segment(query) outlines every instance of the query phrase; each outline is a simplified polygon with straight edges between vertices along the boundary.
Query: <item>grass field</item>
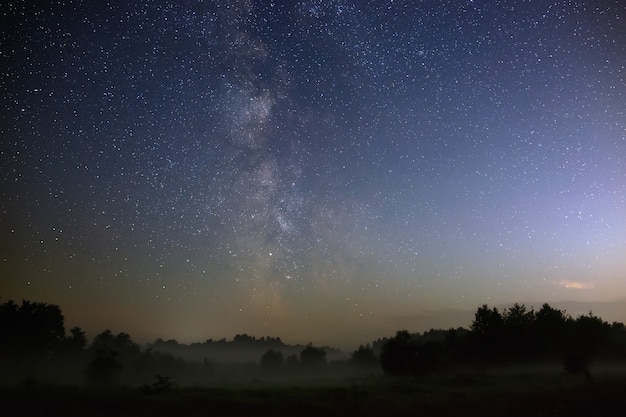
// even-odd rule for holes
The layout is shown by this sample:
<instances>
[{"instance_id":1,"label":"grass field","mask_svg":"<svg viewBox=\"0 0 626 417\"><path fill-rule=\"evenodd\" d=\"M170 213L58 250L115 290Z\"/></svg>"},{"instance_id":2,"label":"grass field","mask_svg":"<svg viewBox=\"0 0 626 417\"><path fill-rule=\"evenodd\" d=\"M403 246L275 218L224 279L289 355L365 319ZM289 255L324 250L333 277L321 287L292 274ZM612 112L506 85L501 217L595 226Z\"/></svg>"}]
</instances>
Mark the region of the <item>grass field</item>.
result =
<instances>
[{"instance_id":1,"label":"grass field","mask_svg":"<svg viewBox=\"0 0 626 417\"><path fill-rule=\"evenodd\" d=\"M482 373L452 374L422 378L394 379L380 376L360 379L300 382L296 384L255 382L224 386L174 388L158 391L133 388L98 389L82 387L45 385L0 389L3 416L71 416L78 415L101 416L316 416L381 416L386 415L455 416L619 416L626 408L626 375L622 373L606 373L595 375L593 384L583 376L574 376L559 372L516 372L512 373Z\"/></svg>"}]
</instances>

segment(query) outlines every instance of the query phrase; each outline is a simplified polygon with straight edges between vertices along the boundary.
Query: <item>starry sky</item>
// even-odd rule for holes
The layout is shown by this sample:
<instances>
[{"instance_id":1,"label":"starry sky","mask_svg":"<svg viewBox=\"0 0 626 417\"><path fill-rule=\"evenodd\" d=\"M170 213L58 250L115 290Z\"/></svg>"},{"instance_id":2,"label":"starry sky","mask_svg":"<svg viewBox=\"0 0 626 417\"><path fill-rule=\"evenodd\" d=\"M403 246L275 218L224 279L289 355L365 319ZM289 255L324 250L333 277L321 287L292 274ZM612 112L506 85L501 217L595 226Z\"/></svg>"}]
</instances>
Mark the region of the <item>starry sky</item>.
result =
<instances>
[{"instance_id":1,"label":"starry sky","mask_svg":"<svg viewBox=\"0 0 626 417\"><path fill-rule=\"evenodd\" d=\"M161 337L187 342L245 334L279 336L288 342L354 347L404 328L418 332L434 327L468 326L477 306L522 302L539 307L544 302L612 309L605 319L626 321L626 4L619 0L309 0L123 1L2 1L0 32L0 299L27 299L61 305L68 326L81 325L91 337L108 327L145 342Z\"/></svg>"}]
</instances>

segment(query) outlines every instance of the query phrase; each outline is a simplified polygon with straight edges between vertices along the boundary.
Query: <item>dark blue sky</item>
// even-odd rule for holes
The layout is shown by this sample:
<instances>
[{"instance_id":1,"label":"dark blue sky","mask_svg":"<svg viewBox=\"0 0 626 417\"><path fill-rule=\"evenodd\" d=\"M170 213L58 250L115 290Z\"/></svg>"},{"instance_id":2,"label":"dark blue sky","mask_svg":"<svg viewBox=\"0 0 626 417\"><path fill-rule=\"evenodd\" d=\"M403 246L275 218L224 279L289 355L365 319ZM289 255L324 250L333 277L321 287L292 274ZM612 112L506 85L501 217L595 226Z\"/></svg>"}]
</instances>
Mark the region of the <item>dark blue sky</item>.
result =
<instances>
[{"instance_id":1,"label":"dark blue sky","mask_svg":"<svg viewBox=\"0 0 626 417\"><path fill-rule=\"evenodd\" d=\"M601 304L626 300L626 6L619 1L358 1L354 0L154 2L88 1L11 2L1 5L0 209L1 261L0 297L59 303L71 323L95 332L110 327L145 340L174 337L184 341L231 336L237 333L280 336L293 342L363 343L402 328L419 331L430 327L468 325L477 305L574 301ZM625 321L626 308L612 318Z\"/></svg>"}]
</instances>

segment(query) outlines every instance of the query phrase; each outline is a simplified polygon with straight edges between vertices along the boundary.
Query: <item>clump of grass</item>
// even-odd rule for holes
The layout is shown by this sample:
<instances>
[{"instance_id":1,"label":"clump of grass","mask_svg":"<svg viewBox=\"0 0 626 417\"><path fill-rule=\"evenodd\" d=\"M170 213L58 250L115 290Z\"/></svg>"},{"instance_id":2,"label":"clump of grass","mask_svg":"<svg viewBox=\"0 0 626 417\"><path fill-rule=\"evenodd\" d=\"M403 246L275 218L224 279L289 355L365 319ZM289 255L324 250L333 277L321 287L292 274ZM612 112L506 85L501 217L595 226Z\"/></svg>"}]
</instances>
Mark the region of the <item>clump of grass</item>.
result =
<instances>
[{"instance_id":1,"label":"clump of grass","mask_svg":"<svg viewBox=\"0 0 626 417\"><path fill-rule=\"evenodd\" d=\"M146 384L142 385L141 391L147 394L157 394L162 393L169 392L173 390L177 387L176 383L172 381L172 377L168 376L162 376L157 374L155 377L157 380L150 385Z\"/></svg>"}]
</instances>

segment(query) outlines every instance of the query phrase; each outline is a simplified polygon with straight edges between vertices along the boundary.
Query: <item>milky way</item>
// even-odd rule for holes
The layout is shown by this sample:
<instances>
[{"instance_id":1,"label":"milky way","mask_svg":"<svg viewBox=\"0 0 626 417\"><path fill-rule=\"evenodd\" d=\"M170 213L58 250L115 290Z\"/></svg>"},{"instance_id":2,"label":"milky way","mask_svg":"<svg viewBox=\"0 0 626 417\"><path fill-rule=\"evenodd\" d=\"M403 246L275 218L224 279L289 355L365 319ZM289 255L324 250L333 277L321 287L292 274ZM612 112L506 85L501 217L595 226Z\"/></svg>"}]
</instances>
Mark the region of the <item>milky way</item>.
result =
<instances>
[{"instance_id":1,"label":"milky way","mask_svg":"<svg viewBox=\"0 0 626 417\"><path fill-rule=\"evenodd\" d=\"M626 298L626 79L626 6L619 1L358 1L354 0L154 2L63 1L2 3L1 7L0 210L2 297L59 303L70 320L93 332L115 326L140 338L175 337L186 340L231 336L240 332L343 343L383 336L401 327L465 325L466 312L483 303L572 301L605 302Z\"/></svg>"}]
</instances>

